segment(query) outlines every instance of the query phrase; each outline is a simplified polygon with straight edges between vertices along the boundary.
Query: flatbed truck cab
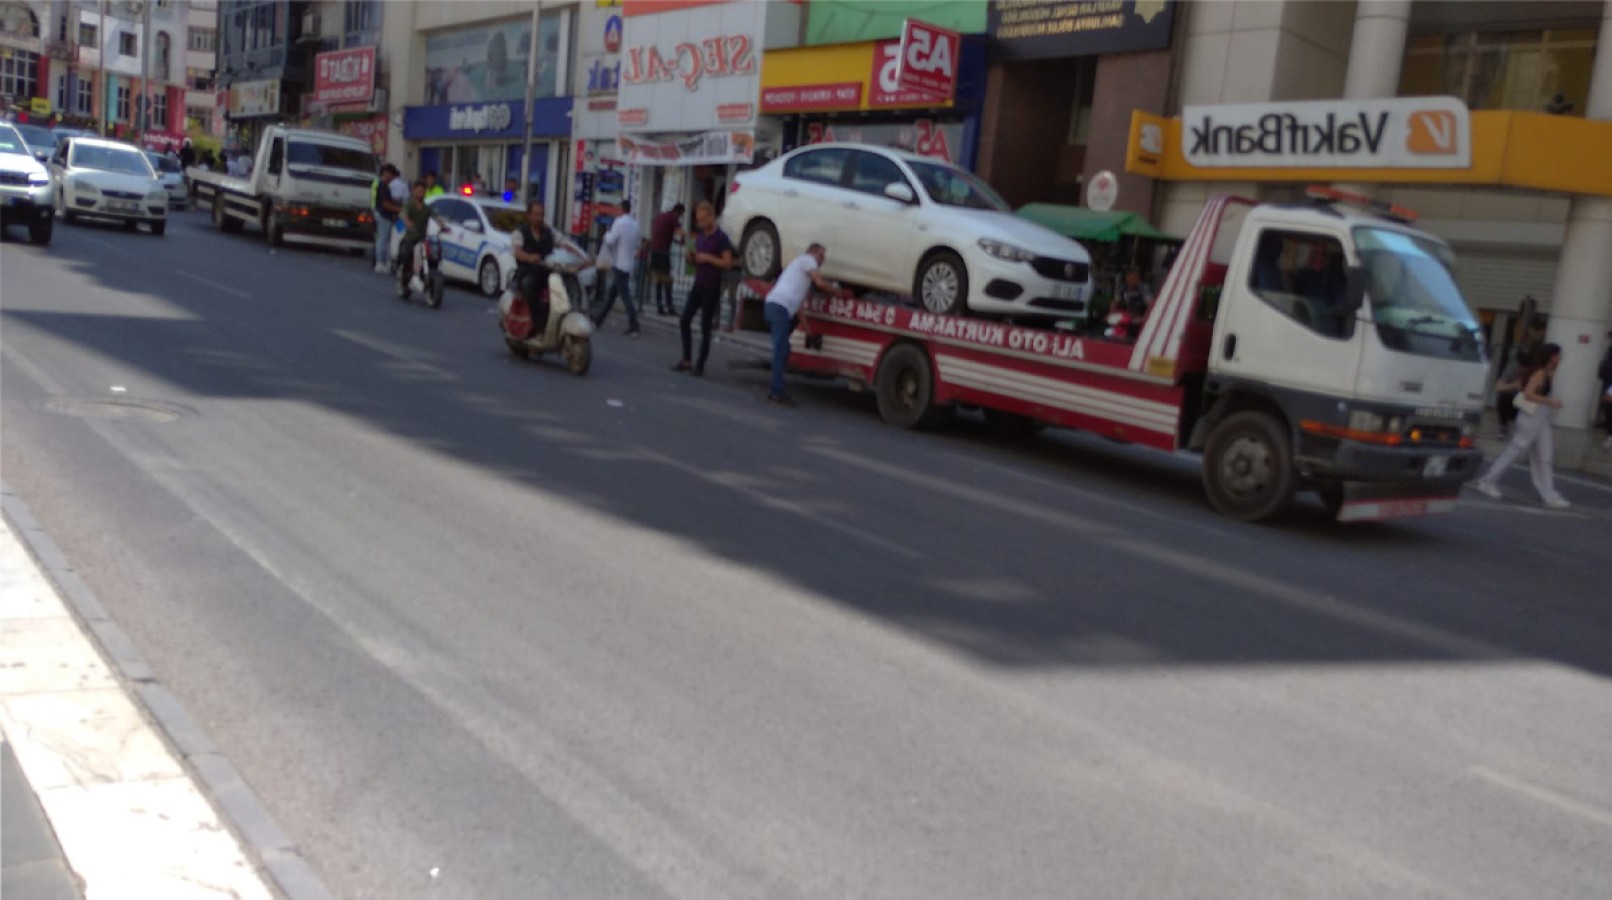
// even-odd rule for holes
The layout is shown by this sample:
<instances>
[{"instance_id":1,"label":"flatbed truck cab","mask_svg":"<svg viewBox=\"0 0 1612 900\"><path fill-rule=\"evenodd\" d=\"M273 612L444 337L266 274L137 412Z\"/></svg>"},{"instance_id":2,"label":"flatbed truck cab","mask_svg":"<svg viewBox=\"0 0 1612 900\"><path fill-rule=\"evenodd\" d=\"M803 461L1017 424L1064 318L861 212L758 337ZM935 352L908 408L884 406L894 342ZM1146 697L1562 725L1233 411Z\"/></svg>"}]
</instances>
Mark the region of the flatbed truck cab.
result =
<instances>
[{"instance_id":1,"label":"flatbed truck cab","mask_svg":"<svg viewBox=\"0 0 1612 900\"><path fill-rule=\"evenodd\" d=\"M884 419L910 428L934 424L957 406L980 407L992 422L1018 427L1042 424L1075 428L1166 450L1202 453L1204 491L1216 511L1238 520L1265 520L1286 509L1297 491L1314 491L1341 522L1450 512L1464 482L1477 474L1482 453L1474 447L1488 369L1477 323L1455 283L1452 253L1443 241L1413 227L1408 212L1325 190L1314 202L1282 206L1223 196L1209 202L1186 240L1134 342L1085 337L1002 323L937 316L901 307L817 297L802 309L810 337L796 332L790 364L808 372L839 375L873 386Z\"/></svg>"}]
</instances>

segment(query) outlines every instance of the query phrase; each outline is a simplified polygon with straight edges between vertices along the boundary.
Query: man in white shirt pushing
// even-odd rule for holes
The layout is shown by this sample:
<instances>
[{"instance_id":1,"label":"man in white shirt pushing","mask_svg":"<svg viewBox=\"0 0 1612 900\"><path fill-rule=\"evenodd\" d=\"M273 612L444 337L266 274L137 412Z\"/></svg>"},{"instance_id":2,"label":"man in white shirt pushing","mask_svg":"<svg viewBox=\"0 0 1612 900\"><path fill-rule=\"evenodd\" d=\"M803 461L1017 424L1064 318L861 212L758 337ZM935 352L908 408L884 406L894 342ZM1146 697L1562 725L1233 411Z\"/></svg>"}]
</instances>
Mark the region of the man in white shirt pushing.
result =
<instances>
[{"instance_id":1,"label":"man in white shirt pushing","mask_svg":"<svg viewBox=\"0 0 1612 900\"><path fill-rule=\"evenodd\" d=\"M820 244L812 243L805 252L786 267L767 296L764 306L764 317L769 326L772 342L771 385L768 400L786 406L796 405L786 392L784 374L789 352L789 340L798 320L798 313L812 285L829 294L836 290L835 285L820 275L818 271L826 256L825 248Z\"/></svg>"}]
</instances>

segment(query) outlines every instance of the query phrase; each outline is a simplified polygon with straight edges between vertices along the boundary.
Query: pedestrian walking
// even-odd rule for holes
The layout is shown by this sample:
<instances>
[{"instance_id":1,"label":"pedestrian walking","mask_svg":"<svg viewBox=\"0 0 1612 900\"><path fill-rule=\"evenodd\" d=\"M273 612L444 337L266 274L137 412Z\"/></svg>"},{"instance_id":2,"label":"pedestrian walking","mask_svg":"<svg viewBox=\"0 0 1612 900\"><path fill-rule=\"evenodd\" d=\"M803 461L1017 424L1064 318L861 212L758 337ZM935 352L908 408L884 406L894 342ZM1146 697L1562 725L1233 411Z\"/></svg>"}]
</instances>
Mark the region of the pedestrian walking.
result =
<instances>
[{"instance_id":1,"label":"pedestrian walking","mask_svg":"<svg viewBox=\"0 0 1612 900\"><path fill-rule=\"evenodd\" d=\"M1495 383L1497 416L1499 420L1499 435L1504 438L1510 434L1518 417L1518 410L1515 405L1516 398L1521 389L1526 362L1543 342L1547 322L1543 315L1535 314L1529 320L1526 328ZM1525 297L1524 305L1533 303L1532 297Z\"/></svg>"},{"instance_id":2,"label":"pedestrian walking","mask_svg":"<svg viewBox=\"0 0 1612 900\"><path fill-rule=\"evenodd\" d=\"M655 216L651 224L649 247L649 275L655 296L657 315L672 315L677 313L673 300L671 265L671 248L674 241L684 237L680 222L686 208L681 202Z\"/></svg>"},{"instance_id":3,"label":"pedestrian walking","mask_svg":"<svg viewBox=\"0 0 1612 900\"><path fill-rule=\"evenodd\" d=\"M766 297L764 305L764 317L769 327L772 345L771 378L768 398L770 402L786 406L795 406L794 400L786 393L784 374L789 352L789 338L799 321L798 313L812 285L827 293L834 293L837 287L821 275L819 270L826 257L826 251L822 244L812 243L805 252L786 267Z\"/></svg>"},{"instance_id":4,"label":"pedestrian walking","mask_svg":"<svg viewBox=\"0 0 1612 900\"><path fill-rule=\"evenodd\" d=\"M1511 441L1474 486L1479 492L1497 500L1502 496L1495 483L1520 454L1528 452L1533 483L1545 506L1554 509L1568 508L1571 504L1556 491L1553 482L1553 439L1551 427L1551 412L1562 407L1561 401L1551 397L1553 376L1560 362L1562 351L1558 344L1545 344L1536 348L1526 360L1521 389L1516 402L1519 412L1515 433Z\"/></svg>"},{"instance_id":5,"label":"pedestrian walking","mask_svg":"<svg viewBox=\"0 0 1612 900\"><path fill-rule=\"evenodd\" d=\"M611 310L619 293L628 318L627 337L639 336L639 323L630 287L637 254L642 243L640 227L631 214L631 200L622 200L621 214L617 216L603 239L601 256L608 252L612 267L608 274L610 282L604 293L603 303L594 320L596 326L601 326Z\"/></svg>"},{"instance_id":6,"label":"pedestrian walking","mask_svg":"<svg viewBox=\"0 0 1612 900\"><path fill-rule=\"evenodd\" d=\"M712 327L719 308L723 273L732 267L734 260L733 246L728 237L716 224L714 208L709 202L701 202L695 207L696 235L686 250L686 255L695 268L694 281L679 320L683 358L673 367L673 371L689 371L696 376L702 376L709 353ZM698 358L691 365L692 323L697 313L701 320L701 339Z\"/></svg>"}]
</instances>

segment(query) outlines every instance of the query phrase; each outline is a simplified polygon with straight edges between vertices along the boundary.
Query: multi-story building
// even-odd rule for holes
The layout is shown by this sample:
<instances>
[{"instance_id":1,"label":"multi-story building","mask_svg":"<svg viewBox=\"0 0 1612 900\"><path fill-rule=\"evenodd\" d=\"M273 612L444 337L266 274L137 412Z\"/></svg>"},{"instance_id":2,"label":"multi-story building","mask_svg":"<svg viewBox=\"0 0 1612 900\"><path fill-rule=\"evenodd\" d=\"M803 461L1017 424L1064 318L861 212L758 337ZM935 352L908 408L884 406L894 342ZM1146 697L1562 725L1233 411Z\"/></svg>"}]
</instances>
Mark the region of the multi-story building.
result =
<instances>
[{"instance_id":1,"label":"multi-story building","mask_svg":"<svg viewBox=\"0 0 1612 900\"><path fill-rule=\"evenodd\" d=\"M219 106L217 83L218 4L215 0L191 0L186 5L186 37L184 83L186 89L185 100L185 115L188 131L194 129L204 134L220 138L223 134L224 121Z\"/></svg>"}]
</instances>

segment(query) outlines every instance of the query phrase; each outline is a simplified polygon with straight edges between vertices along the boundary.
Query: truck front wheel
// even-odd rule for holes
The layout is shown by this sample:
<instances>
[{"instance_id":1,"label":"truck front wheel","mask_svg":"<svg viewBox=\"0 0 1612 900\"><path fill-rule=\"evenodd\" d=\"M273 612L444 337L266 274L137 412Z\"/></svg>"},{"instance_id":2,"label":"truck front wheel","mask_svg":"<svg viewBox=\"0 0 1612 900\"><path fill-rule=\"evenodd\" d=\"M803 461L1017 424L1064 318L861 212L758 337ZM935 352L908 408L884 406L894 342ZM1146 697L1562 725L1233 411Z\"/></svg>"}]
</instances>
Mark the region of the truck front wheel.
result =
<instances>
[{"instance_id":1,"label":"truck front wheel","mask_svg":"<svg viewBox=\"0 0 1612 900\"><path fill-rule=\"evenodd\" d=\"M929 358L919 347L904 343L888 351L879 366L875 380L877 406L881 416L887 423L909 429L931 428L943 423L952 412L951 408L934 406L934 377Z\"/></svg>"},{"instance_id":2,"label":"truck front wheel","mask_svg":"<svg viewBox=\"0 0 1612 900\"><path fill-rule=\"evenodd\" d=\"M1228 518L1251 522L1265 520L1288 507L1295 489L1295 478L1288 435L1282 423L1266 412L1246 411L1229 416L1213 430L1206 445L1203 474L1206 494L1215 510Z\"/></svg>"}]
</instances>

